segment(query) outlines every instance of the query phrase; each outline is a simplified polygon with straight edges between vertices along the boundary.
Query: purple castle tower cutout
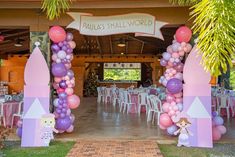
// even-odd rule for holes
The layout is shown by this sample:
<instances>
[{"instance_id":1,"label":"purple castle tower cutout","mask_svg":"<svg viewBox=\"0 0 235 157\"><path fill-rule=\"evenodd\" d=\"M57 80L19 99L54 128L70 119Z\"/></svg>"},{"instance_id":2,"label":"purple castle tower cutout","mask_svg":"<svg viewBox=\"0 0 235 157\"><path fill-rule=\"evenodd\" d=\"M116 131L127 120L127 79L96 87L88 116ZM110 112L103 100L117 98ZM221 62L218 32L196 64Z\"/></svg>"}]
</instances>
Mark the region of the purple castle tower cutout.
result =
<instances>
[{"instance_id":1,"label":"purple castle tower cutout","mask_svg":"<svg viewBox=\"0 0 235 157\"><path fill-rule=\"evenodd\" d=\"M212 134L211 108L211 87L209 83L211 77L209 73L205 71L202 65L200 64L201 60L201 56L196 46L194 46L187 59L185 63L183 74L185 85L184 83L183 94L184 96L183 101L184 107L183 114L187 115L187 116L192 124L189 128L193 135L189 137L189 141L191 146L196 147L209 147L209 148L213 147Z\"/></svg>"},{"instance_id":2,"label":"purple castle tower cutout","mask_svg":"<svg viewBox=\"0 0 235 157\"><path fill-rule=\"evenodd\" d=\"M40 135L41 129L42 131L41 120L42 116L46 114L49 114L49 103L50 89L49 85L50 77L49 70L46 62L39 48L40 43L36 42L35 44L36 46L27 62L25 67L24 78L25 82L24 91L24 96L23 119L22 137L21 146L24 147L31 147L44 146L44 142L41 138Z\"/></svg>"}]
</instances>

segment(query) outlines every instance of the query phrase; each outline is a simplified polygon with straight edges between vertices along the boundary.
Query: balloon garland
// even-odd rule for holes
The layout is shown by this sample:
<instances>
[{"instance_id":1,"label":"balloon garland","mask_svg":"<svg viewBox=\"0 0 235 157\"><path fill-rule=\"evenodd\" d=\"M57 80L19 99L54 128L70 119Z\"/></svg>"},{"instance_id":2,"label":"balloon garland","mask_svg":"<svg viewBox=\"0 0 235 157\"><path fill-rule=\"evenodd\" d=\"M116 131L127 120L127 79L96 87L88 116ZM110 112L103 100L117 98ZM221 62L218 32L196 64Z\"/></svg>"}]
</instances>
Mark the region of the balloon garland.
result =
<instances>
[{"instance_id":1,"label":"balloon garland","mask_svg":"<svg viewBox=\"0 0 235 157\"><path fill-rule=\"evenodd\" d=\"M166 67L166 71L165 71L163 76L160 77L159 83L166 87L167 91L166 100L163 104L163 111L164 113L160 115L160 128L166 130L169 135L173 135L173 133L177 130L177 126L174 124L173 120L183 109L183 92L182 94L183 85L182 80L183 82L183 68L184 64L180 61L182 61L185 54L190 52L192 48L192 45L188 43L190 40L192 36L192 32L188 27L184 26L178 28L175 35L175 40L173 40L172 45L171 45L167 47L167 51L162 54L163 58L160 60L160 64L165 67Z\"/></svg>"},{"instance_id":2,"label":"balloon garland","mask_svg":"<svg viewBox=\"0 0 235 157\"><path fill-rule=\"evenodd\" d=\"M73 36L72 33L66 33L64 29L62 27L58 26L54 26L50 28L49 32L49 36L53 43L51 46L51 49L53 53L52 58L53 63L52 64L52 75L54 76L54 80L53 87L56 91L58 95L58 97L54 99L53 104L55 106L55 110L54 112L56 120L56 128L60 133L67 132L72 132L74 128L73 121L74 123L75 118L73 114L71 113L71 109L74 109L78 107L80 103L80 101L79 97L74 94L73 86L74 88L75 86L75 79L73 71L71 69L71 62L73 58L73 50L76 46L76 44L73 40Z\"/></svg>"}]
</instances>

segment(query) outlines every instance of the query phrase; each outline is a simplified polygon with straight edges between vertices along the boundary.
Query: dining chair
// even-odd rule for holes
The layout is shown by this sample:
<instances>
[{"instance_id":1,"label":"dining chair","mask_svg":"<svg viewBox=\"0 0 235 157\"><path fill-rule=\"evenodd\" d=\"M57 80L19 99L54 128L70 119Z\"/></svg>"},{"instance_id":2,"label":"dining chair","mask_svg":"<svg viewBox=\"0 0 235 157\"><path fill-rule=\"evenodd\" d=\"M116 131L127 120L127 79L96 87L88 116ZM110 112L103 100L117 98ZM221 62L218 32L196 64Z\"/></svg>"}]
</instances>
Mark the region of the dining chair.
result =
<instances>
[{"instance_id":1,"label":"dining chair","mask_svg":"<svg viewBox=\"0 0 235 157\"><path fill-rule=\"evenodd\" d=\"M5 120L3 106L4 108L4 103L0 102L0 125L1 127L3 121L3 126L6 127L6 121Z\"/></svg>"},{"instance_id":2,"label":"dining chair","mask_svg":"<svg viewBox=\"0 0 235 157\"><path fill-rule=\"evenodd\" d=\"M227 117L229 120L230 118L230 109L231 107L232 115L233 117L234 115L234 109L232 105L231 106L230 97L231 96L222 94L221 95L217 97L217 102L218 106L217 107L219 115L221 113L221 109L224 109L222 108L226 109Z\"/></svg>"},{"instance_id":3,"label":"dining chair","mask_svg":"<svg viewBox=\"0 0 235 157\"><path fill-rule=\"evenodd\" d=\"M138 94L138 114L142 113L141 112L141 108L143 105L146 109L146 116L148 112L147 99L148 93L144 92L142 92Z\"/></svg>"},{"instance_id":4,"label":"dining chair","mask_svg":"<svg viewBox=\"0 0 235 157\"><path fill-rule=\"evenodd\" d=\"M16 117L19 117L20 120L22 116L22 112L23 102L22 100L21 102L19 102L17 113L13 114L11 124L11 128L13 128L14 120Z\"/></svg>"},{"instance_id":5,"label":"dining chair","mask_svg":"<svg viewBox=\"0 0 235 157\"><path fill-rule=\"evenodd\" d=\"M102 103L101 102L104 98L104 96L102 92L102 87L97 87L97 91L98 95L97 100L98 103Z\"/></svg>"},{"instance_id":6,"label":"dining chair","mask_svg":"<svg viewBox=\"0 0 235 157\"><path fill-rule=\"evenodd\" d=\"M108 102L108 101L111 102L111 92L112 88L105 88L104 91L104 101L106 105Z\"/></svg>"},{"instance_id":7,"label":"dining chair","mask_svg":"<svg viewBox=\"0 0 235 157\"><path fill-rule=\"evenodd\" d=\"M133 105L134 105L135 111L137 112L138 111L137 108L136 104L134 102L133 103L131 99L131 95L128 91L124 91L124 95L125 105L123 113L124 113L126 110L128 114L129 113Z\"/></svg>"},{"instance_id":8,"label":"dining chair","mask_svg":"<svg viewBox=\"0 0 235 157\"><path fill-rule=\"evenodd\" d=\"M150 96L149 99L149 106L150 104L149 108L150 107L147 116L148 114L147 118L147 122L151 121L151 119L153 124L154 122L156 114L157 116L157 125L159 125L159 122L161 113L163 113L161 100L156 96ZM152 114L153 112L153 116Z\"/></svg>"},{"instance_id":9,"label":"dining chair","mask_svg":"<svg viewBox=\"0 0 235 157\"><path fill-rule=\"evenodd\" d=\"M118 96L118 88L114 87L113 87L111 91L112 96L111 100L112 98L112 102L113 106L116 106L117 102L119 105L120 102Z\"/></svg>"},{"instance_id":10,"label":"dining chair","mask_svg":"<svg viewBox=\"0 0 235 157\"><path fill-rule=\"evenodd\" d=\"M13 99L11 95L5 95L5 101L12 101L12 99Z\"/></svg>"}]
</instances>

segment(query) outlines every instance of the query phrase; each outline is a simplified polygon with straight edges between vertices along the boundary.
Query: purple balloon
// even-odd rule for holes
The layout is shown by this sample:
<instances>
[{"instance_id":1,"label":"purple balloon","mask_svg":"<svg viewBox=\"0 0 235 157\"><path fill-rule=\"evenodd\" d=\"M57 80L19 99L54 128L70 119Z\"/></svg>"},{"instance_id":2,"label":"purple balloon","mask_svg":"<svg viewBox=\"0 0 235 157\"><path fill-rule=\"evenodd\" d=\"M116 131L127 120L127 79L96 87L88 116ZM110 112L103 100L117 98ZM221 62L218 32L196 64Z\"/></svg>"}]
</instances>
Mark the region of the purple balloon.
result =
<instances>
[{"instance_id":1,"label":"purple balloon","mask_svg":"<svg viewBox=\"0 0 235 157\"><path fill-rule=\"evenodd\" d=\"M63 50L66 52L68 48L66 47L68 46L63 46L62 49Z\"/></svg>"},{"instance_id":2,"label":"purple balloon","mask_svg":"<svg viewBox=\"0 0 235 157\"><path fill-rule=\"evenodd\" d=\"M215 110L214 112L213 110L212 115L214 117L218 116L218 114Z\"/></svg>"},{"instance_id":3,"label":"purple balloon","mask_svg":"<svg viewBox=\"0 0 235 157\"><path fill-rule=\"evenodd\" d=\"M57 113L61 113L61 109L57 108L56 111Z\"/></svg>"},{"instance_id":4,"label":"purple balloon","mask_svg":"<svg viewBox=\"0 0 235 157\"><path fill-rule=\"evenodd\" d=\"M71 124L71 120L69 116L65 116L64 118L58 118L56 121L56 129L60 130L64 130L64 131L68 129L69 128Z\"/></svg>"},{"instance_id":5,"label":"purple balloon","mask_svg":"<svg viewBox=\"0 0 235 157\"><path fill-rule=\"evenodd\" d=\"M63 42L59 42L58 45L59 47L63 47Z\"/></svg>"},{"instance_id":6,"label":"purple balloon","mask_svg":"<svg viewBox=\"0 0 235 157\"><path fill-rule=\"evenodd\" d=\"M56 106L60 109L62 109L64 107L61 105Z\"/></svg>"},{"instance_id":7,"label":"purple balloon","mask_svg":"<svg viewBox=\"0 0 235 157\"><path fill-rule=\"evenodd\" d=\"M162 66L166 66L167 65L167 61L162 58L160 61L160 63Z\"/></svg>"},{"instance_id":8,"label":"purple balloon","mask_svg":"<svg viewBox=\"0 0 235 157\"><path fill-rule=\"evenodd\" d=\"M174 132L178 130L176 129L178 129L176 125L173 125L167 128L167 133L170 135L174 135Z\"/></svg>"},{"instance_id":9,"label":"purple balloon","mask_svg":"<svg viewBox=\"0 0 235 157\"><path fill-rule=\"evenodd\" d=\"M57 44L53 44L51 47L51 48L53 52L57 52L61 49L60 48Z\"/></svg>"},{"instance_id":10,"label":"purple balloon","mask_svg":"<svg viewBox=\"0 0 235 157\"><path fill-rule=\"evenodd\" d=\"M53 104L56 108L59 104L59 99L57 97L55 100L54 98Z\"/></svg>"},{"instance_id":11,"label":"purple balloon","mask_svg":"<svg viewBox=\"0 0 235 157\"><path fill-rule=\"evenodd\" d=\"M18 127L20 128L17 128L16 133L19 138L23 137L22 136L22 127Z\"/></svg>"},{"instance_id":12,"label":"purple balloon","mask_svg":"<svg viewBox=\"0 0 235 157\"><path fill-rule=\"evenodd\" d=\"M67 85L65 80L62 80L62 82L61 80L59 84L60 88L65 89L67 88Z\"/></svg>"},{"instance_id":13,"label":"purple balloon","mask_svg":"<svg viewBox=\"0 0 235 157\"><path fill-rule=\"evenodd\" d=\"M75 117L72 113L70 116L71 122L72 124L75 120Z\"/></svg>"},{"instance_id":14,"label":"purple balloon","mask_svg":"<svg viewBox=\"0 0 235 157\"><path fill-rule=\"evenodd\" d=\"M172 50L175 52L177 52L179 48L181 45L180 43L176 42L173 44L172 45Z\"/></svg>"},{"instance_id":15,"label":"purple balloon","mask_svg":"<svg viewBox=\"0 0 235 157\"><path fill-rule=\"evenodd\" d=\"M59 101L59 104L63 105L62 104L64 103L63 99L59 99L58 103Z\"/></svg>"},{"instance_id":16,"label":"purple balloon","mask_svg":"<svg viewBox=\"0 0 235 157\"><path fill-rule=\"evenodd\" d=\"M52 74L57 77L62 77L66 75L67 74L67 70L64 64L62 63L55 63L57 64L53 64L52 67Z\"/></svg>"},{"instance_id":17,"label":"purple balloon","mask_svg":"<svg viewBox=\"0 0 235 157\"><path fill-rule=\"evenodd\" d=\"M71 54L73 51L73 49L71 48L67 48L67 52L66 50L67 54Z\"/></svg>"},{"instance_id":18,"label":"purple balloon","mask_svg":"<svg viewBox=\"0 0 235 157\"><path fill-rule=\"evenodd\" d=\"M164 60L168 61L171 57L171 54L167 52L164 52L162 55Z\"/></svg>"},{"instance_id":19,"label":"purple balloon","mask_svg":"<svg viewBox=\"0 0 235 157\"><path fill-rule=\"evenodd\" d=\"M63 107L67 107L67 103L63 103Z\"/></svg>"},{"instance_id":20,"label":"purple balloon","mask_svg":"<svg viewBox=\"0 0 235 157\"><path fill-rule=\"evenodd\" d=\"M223 125L224 121L222 117L218 116L216 116L213 118L213 122L214 122L216 126L221 125Z\"/></svg>"},{"instance_id":21,"label":"purple balloon","mask_svg":"<svg viewBox=\"0 0 235 157\"><path fill-rule=\"evenodd\" d=\"M59 94L59 97L63 99L66 99L67 98L67 94L63 92Z\"/></svg>"},{"instance_id":22,"label":"purple balloon","mask_svg":"<svg viewBox=\"0 0 235 157\"><path fill-rule=\"evenodd\" d=\"M66 114L69 116L71 114L71 110L69 109L68 108Z\"/></svg>"},{"instance_id":23,"label":"purple balloon","mask_svg":"<svg viewBox=\"0 0 235 157\"><path fill-rule=\"evenodd\" d=\"M172 94L175 94L181 92L181 91L183 87L182 81L178 79L174 78L173 78L168 81L166 86L168 91Z\"/></svg>"},{"instance_id":24,"label":"purple balloon","mask_svg":"<svg viewBox=\"0 0 235 157\"><path fill-rule=\"evenodd\" d=\"M64 113L60 113L60 117L63 118L66 116Z\"/></svg>"},{"instance_id":25,"label":"purple balloon","mask_svg":"<svg viewBox=\"0 0 235 157\"><path fill-rule=\"evenodd\" d=\"M70 79L74 77L74 72L72 70L68 70L67 72L67 76L68 75Z\"/></svg>"},{"instance_id":26,"label":"purple balloon","mask_svg":"<svg viewBox=\"0 0 235 157\"><path fill-rule=\"evenodd\" d=\"M68 32L66 36L66 40L68 41L72 41L73 39L73 34L69 32Z\"/></svg>"}]
</instances>

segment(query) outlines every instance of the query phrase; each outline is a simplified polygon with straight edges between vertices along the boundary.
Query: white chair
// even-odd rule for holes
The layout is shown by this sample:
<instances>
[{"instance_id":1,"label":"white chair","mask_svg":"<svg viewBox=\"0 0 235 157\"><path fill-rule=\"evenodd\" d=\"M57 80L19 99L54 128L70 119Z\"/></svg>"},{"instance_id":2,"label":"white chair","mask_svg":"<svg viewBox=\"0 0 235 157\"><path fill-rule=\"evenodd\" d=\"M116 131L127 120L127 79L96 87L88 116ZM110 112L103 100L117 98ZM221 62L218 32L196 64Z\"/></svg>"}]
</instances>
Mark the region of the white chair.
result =
<instances>
[{"instance_id":1,"label":"white chair","mask_svg":"<svg viewBox=\"0 0 235 157\"><path fill-rule=\"evenodd\" d=\"M101 103L102 100L103 102L104 96L102 91L102 87L97 87L97 91L98 95L97 100L98 103Z\"/></svg>"},{"instance_id":2,"label":"white chair","mask_svg":"<svg viewBox=\"0 0 235 157\"><path fill-rule=\"evenodd\" d=\"M0 127L2 124L2 120L3 122L3 126L6 127L6 122L5 121L3 108L4 104L0 102Z\"/></svg>"},{"instance_id":3,"label":"white chair","mask_svg":"<svg viewBox=\"0 0 235 157\"><path fill-rule=\"evenodd\" d=\"M159 125L159 121L161 113L163 113L161 100L156 96L150 96L149 99L149 108L147 116L147 122L152 120L152 123L154 123L155 117L156 113L157 115L157 125ZM152 115L153 112L153 117Z\"/></svg>"},{"instance_id":4,"label":"white chair","mask_svg":"<svg viewBox=\"0 0 235 157\"><path fill-rule=\"evenodd\" d=\"M228 95L221 94L221 95L217 97L217 101L218 107L217 107L219 115L221 113L221 109L223 108L226 109L227 115L228 120L230 117L230 107L232 111L232 116L234 116L234 109L230 102L230 96Z\"/></svg>"},{"instance_id":5,"label":"white chair","mask_svg":"<svg viewBox=\"0 0 235 157\"><path fill-rule=\"evenodd\" d=\"M113 106L116 106L117 102L119 105L120 102L118 97L118 93L116 92L118 92L118 88L113 87L111 91L112 95L112 100Z\"/></svg>"},{"instance_id":6,"label":"white chair","mask_svg":"<svg viewBox=\"0 0 235 157\"><path fill-rule=\"evenodd\" d=\"M104 91L104 101L106 105L108 103L108 99L111 104L112 99L111 101L111 92L112 88L105 88Z\"/></svg>"},{"instance_id":7,"label":"white chair","mask_svg":"<svg viewBox=\"0 0 235 157\"><path fill-rule=\"evenodd\" d=\"M146 110L146 116L148 112L148 107L147 103L148 99L147 101L148 93L142 92L143 93L139 93L138 96L138 114L142 113L141 112L141 107L144 106L145 106Z\"/></svg>"},{"instance_id":8,"label":"white chair","mask_svg":"<svg viewBox=\"0 0 235 157\"><path fill-rule=\"evenodd\" d=\"M11 127L12 129L13 125L15 117L19 117L21 120L22 114L23 101L22 101L20 102L19 103L17 113L13 114L11 123Z\"/></svg>"},{"instance_id":9,"label":"white chair","mask_svg":"<svg viewBox=\"0 0 235 157\"><path fill-rule=\"evenodd\" d=\"M125 113L127 111L128 114L129 112L132 107L132 105L134 105L136 112L137 110L135 103L132 103L131 101L131 97L130 93L127 92L129 91L125 91L121 92L123 93L123 98L122 105L120 111L121 111L123 107L123 113Z\"/></svg>"},{"instance_id":10,"label":"white chair","mask_svg":"<svg viewBox=\"0 0 235 157\"><path fill-rule=\"evenodd\" d=\"M13 99L11 95L5 95L5 101L12 101L12 99Z\"/></svg>"}]
</instances>

